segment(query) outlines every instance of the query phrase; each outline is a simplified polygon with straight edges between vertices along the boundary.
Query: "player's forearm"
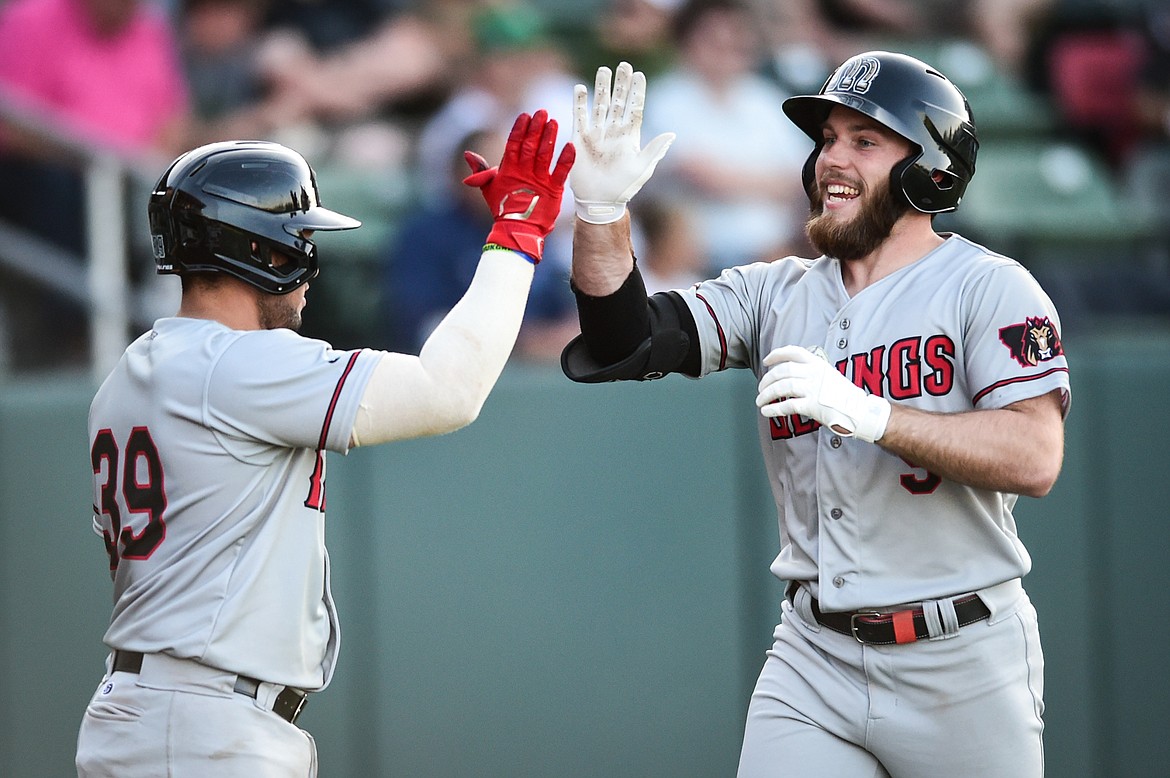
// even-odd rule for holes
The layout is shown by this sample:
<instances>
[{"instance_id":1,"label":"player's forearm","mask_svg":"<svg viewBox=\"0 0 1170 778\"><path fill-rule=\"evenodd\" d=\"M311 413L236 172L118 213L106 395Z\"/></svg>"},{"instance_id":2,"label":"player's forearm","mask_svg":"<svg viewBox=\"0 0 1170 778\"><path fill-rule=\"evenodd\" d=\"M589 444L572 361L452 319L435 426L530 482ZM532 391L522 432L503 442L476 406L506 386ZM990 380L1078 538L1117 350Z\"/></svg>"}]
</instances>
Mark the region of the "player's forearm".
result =
<instances>
[{"instance_id":1,"label":"player's forearm","mask_svg":"<svg viewBox=\"0 0 1170 778\"><path fill-rule=\"evenodd\" d=\"M943 478L979 488L1036 497L1045 495L1055 483L1063 462L1063 423L1061 417L1059 392L1055 391L1046 395L1019 402L1002 409L973 411L955 414L930 413L894 404L885 432L877 444L913 464Z\"/></svg>"},{"instance_id":2,"label":"player's forearm","mask_svg":"<svg viewBox=\"0 0 1170 778\"><path fill-rule=\"evenodd\" d=\"M577 219L574 226L572 272L573 282L579 290L593 297L604 297L612 294L619 289L629 276L634 264L631 239L630 218L628 213L617 221L607 224L593 224Z\"/></svg>"},{"instance_id":3,"label":"player's forearm","mask_svg":"<svg viewBox=\"0 0 1170 778\"><path fill-rule=\"evenodd\" d=\"M515 252L485 251L467 292L430 335L418 356L385 353L374 371L361 402L351 437L352 445L359 446L451 432L474 421L507 362L517 338L534 272L533 264Z\"/></svg>"}]
</instances>

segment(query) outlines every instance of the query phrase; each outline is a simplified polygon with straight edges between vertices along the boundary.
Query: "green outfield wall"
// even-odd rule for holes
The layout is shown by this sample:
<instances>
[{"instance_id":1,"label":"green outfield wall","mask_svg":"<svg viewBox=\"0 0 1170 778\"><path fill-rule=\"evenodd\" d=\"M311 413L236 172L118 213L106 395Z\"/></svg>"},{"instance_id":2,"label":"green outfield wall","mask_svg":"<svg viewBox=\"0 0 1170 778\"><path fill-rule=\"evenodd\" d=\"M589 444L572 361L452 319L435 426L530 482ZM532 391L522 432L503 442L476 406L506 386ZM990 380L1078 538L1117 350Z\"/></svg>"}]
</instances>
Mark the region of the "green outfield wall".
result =
<instances>
[{"instance_id":1,"label":"green outfield wall","mask_svg":"<svg viewBox=\"0 0 1170 778\"><path fill-rule=\"evenodd\" d=\"M778 614L779 585L767 572L778 541L774 514L756 448L752 378L741 372L693 382L676 376L650 384L573 385L552 368L510 367L474 425L451 435L331 456L328 465L328 538L344 638L335 683L312 699L301 722L317 739L326 778L593 778L716 778L734 775L746 702ZM1016 517L1036 566L1025 582L1039 610L1047 653L1047 775L1065 778L1163 776L1170 756L1170 686L1164 669L1170 653L1170 460L1165 447L1170 425L1170 338L1134 336L1066 343L1075 385L1065 467L1056 489L1045 500L1020 499ZM17 778L70 776L77 726L106 654L100 640L112 602L103 546L91 532L90 483L85 424L92 384L61 379L0 384L0 775Z\"/></svg>"}]
</instances>

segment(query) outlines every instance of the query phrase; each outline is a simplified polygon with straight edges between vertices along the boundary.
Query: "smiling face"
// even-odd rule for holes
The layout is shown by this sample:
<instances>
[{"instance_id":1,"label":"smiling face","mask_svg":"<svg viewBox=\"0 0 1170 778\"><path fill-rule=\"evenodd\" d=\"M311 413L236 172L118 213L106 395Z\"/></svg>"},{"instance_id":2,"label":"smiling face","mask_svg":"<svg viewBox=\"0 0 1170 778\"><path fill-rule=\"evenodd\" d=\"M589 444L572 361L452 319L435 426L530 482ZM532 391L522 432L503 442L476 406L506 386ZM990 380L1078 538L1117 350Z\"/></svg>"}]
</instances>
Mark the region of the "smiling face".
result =
<instances>
[{"instance_id":1,"label":"smiling face","mask_svg":"<svg viewBox=\"0 0 1170 778\"><path fill-rule=\"evenodd\" d=\"M810 240L818 251L844 261L857 260L869 255L889 236L895 224L912 207L902 197L895 197L891 189L891 169L916 150L911 142L865 115L844 106L835 106L823 125L823 145L815 163L814 184L811 212L806 228Z\"/></svg>"}]
</instances>

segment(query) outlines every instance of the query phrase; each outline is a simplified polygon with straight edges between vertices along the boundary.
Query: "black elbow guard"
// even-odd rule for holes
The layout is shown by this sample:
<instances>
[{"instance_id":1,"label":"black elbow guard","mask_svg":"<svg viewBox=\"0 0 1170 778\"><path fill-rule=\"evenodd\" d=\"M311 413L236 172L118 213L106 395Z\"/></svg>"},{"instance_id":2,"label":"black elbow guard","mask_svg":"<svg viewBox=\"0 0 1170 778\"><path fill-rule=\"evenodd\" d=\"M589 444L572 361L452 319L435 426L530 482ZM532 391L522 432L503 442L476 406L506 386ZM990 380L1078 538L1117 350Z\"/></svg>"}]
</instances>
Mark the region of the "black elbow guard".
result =
<instances>
[{"instance_id":1,"label":"black elbow guard","mask_svg":"<svg viewBox=\"0 0 1170 778\"><path fill-rule=\"evenodd\" d=\"M600 365L591 359L579 334L562 350L561 363L563 372L571 380L582 383L596 383L621 380L653 380L673 371L689 350L690 340L686 333L678 329L655 332L648 338L628 357L614 365Z\"/></svg>"},{"instance_id":2,"label":"black elbow guard","mask_svg":"<svg viewBox=\"0 0 1170 778\"><path fill-rule=\"evenodd\" d=\"M680 305L685 312L685 304L672 293L659 293L649 298L650 320L650 335L641 342L630 355L615 363L603 365L594 359L580 334L571 341L561 353L561 369L570 380L582 383L597 383L621 380L653 380L672 372L684 372L694 375L698 374L697 332L688 311L684 313L679 310Z\"/></svg>"}]
</instances>

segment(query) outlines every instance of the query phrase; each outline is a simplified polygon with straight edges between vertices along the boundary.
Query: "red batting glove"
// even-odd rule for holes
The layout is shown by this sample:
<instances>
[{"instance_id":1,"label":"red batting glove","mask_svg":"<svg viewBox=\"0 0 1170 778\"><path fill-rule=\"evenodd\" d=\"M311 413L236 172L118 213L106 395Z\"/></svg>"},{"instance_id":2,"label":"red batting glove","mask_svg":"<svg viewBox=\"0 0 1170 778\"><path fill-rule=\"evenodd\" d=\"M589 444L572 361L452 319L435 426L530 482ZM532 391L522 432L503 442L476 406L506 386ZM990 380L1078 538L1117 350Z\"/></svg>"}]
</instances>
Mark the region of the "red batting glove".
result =
<instances>
[{"instance_id":1,"label":"red batting glove","mask_svg":"<svg viewBox=\"0 0 1170 778\"><path fill-rule=\"evenodd\" d=\"M554 168L549 172L556 141L557 121L548 119L546 110L538 110L531 116L523 112L516 120L508 138L501 163L498 167L489 167L483 156L467 150L463 155L473 172L462 181L467 185L480 188L494 218L494 224L486 242L523 253L537 263L541 260L545 237L550 233L559 214L564 186L576 155L574 146L569 142L563 148Z\"/></svg>"}]
</instances>

